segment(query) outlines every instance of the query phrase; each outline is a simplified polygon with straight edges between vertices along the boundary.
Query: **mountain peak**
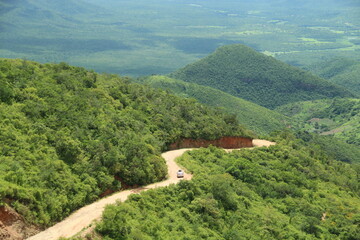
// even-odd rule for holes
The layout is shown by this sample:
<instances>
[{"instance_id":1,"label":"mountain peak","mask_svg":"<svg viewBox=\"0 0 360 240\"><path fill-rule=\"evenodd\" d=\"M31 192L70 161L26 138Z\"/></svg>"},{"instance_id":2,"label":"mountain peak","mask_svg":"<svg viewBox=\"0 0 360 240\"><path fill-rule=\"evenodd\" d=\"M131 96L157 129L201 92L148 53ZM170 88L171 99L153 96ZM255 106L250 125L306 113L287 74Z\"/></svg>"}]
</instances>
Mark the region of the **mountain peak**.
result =
<instances>
[{"instance_id":1,"label":"mountain peak","mask_svg":"<svg viewBox=\"0 0 360 240\"><path fill-rule=\"evenodd\" d=\"M264 54L260 53L249 47L241 44L234 44L220 47L213 53L208 56L173 73L170 76L184 81L191 82L216 88L237 97L243 98L269 108L273 108L287 103L305 100L309 100L332 97L349 97L354 96L350 92L319 77L317 77L305 71L282 62Z\"/></svg>"}]
</instances>

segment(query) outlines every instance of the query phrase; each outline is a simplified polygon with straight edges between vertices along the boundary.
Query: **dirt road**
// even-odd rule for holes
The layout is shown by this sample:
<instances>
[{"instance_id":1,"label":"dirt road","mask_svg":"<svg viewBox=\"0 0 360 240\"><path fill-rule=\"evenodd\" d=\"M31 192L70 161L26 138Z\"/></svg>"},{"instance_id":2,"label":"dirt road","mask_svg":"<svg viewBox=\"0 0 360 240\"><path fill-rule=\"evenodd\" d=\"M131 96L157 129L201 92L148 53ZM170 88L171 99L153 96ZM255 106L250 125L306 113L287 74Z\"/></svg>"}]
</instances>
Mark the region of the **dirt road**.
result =
<instances>
[{"instance_id":1,"label":"dirt road","mask_svg":"<svg viewBox=\"0 0 360 240\"><path fill-rule=\"evenodd\" d=\"M29 238L26 240L55 240L61 237L71 237L90 225L95 220L99 220L106 205L116 203L116 201L125 201L130 194L136 193L150 189L167 186L173 183L176 183L182 180L177 178L176 174L177 170L182 169L175 163L175 159L183 154L184 152L193 149L180 149L163 153L162 156L165 159L168 166L168 179L164 181L145 186L137 189L127 190L116 193L84 207L78 210L62 221L40 233ZM276 144L265 140L253 140L254 147L268 146ZM192 174L185 173L184 179L189 181L192 177Z\"/></svg>"},{"instance_id":2,"label":"dirt road","mask_svg":"<svg viewBox=\"0 0 360 240\"><path fill-rule=\"evenodd\" d=\"M252 142L254 147L268 147L276 144L275 142L271 142L266 140L258 139L253 139L253 141Z\"/></svg>"}]
</instances>

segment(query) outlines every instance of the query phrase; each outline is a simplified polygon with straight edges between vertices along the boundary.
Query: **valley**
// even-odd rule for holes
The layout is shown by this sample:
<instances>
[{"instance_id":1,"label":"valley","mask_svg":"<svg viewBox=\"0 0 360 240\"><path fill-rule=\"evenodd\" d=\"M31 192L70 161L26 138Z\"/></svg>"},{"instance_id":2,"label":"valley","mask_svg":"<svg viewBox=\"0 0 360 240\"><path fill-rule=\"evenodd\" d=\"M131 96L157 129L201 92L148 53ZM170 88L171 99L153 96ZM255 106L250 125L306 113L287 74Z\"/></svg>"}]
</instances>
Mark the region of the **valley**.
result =
<instances>
[{"instance_id":1,"label":"valley","mask_svg":"<svg viewBox=\"0 0 360 240\"><path fill-rule=\"evenodd\" d=\"M225 1L220 4L215 1L176 1L161 0L156 1L140 0L135 2L108 0L101 1L85 0L78 1L66 0L61 3L35 0L1 2L0 56L8 58L22 58L43 62L67 62L73 65L94 69L98 72L106 72L132 76L144 76L152 74L167 74L179 68L206 56L222 45L235 44L245 44L261 52L279 53L274 57L297 66L304 66L337 56L341 56L358 61L358 40L359 36L358 19L359 6L352 0L341 1L329 0L322 0L314 4L311 0L302 1L302 5L284 0L275 0L271 3L264 1Z\"/></svg>"}]
</instances>

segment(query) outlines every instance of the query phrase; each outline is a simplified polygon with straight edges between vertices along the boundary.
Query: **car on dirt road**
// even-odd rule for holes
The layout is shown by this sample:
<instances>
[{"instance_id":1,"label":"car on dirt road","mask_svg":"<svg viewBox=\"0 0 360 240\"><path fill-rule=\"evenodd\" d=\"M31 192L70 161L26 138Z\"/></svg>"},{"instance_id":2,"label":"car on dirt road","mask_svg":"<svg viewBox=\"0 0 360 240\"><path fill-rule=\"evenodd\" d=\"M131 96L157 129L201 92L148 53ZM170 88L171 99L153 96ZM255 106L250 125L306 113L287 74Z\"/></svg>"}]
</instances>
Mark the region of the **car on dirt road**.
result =
<instances>
[{"instance_id":1,"label":"car on dirt road","mask_svg":"<svg viewBox=\"0 0 360 240\"><path fill-rule=\"evenodd\" d=\"M184 172L182 170L178 170L177 173L177 178L183 178L184 176Z\"/></svg>"}]
</instances>

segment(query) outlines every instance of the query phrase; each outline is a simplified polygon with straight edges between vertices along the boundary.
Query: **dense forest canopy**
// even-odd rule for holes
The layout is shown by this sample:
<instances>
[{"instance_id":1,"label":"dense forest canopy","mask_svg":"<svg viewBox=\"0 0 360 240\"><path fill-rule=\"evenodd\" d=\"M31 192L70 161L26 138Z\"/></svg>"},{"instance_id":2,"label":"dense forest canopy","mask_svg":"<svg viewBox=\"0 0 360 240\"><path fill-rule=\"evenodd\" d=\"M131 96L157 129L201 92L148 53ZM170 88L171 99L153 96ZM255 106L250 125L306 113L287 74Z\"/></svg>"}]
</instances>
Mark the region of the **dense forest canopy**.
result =
<instances>
[{"instance_id":1,"label":"dense forest canopy","mask_svg":"<svg viewBox=\"0 0 360 240\"><path fill-rule=\"evenodd\" d=\"M130 83L129 79L107 74L100 74L64 63L56 64L41 64L24 60L0 59L0 204L8 204L13 207L30 222L46 226L62 219L74 210L97 199L107 189L119 190L121 184L114 176L129 185L150 183L165 179L167 172L165 162L159 155L169 144L182 137L213 139L226 135L252 136L250 132L240 127L234 117L204 106L191 99L183 99L159 90L136 84Z\"/></svg>"},{"instance_id":2,"label":"dense forest canopy","mask_svg":"<svg viewBox=\"0 0 360 240\"><path fill-rule=\"evenodd\" d=\"M306 67L306 69L330 81L346 88L351 91L355 93L359 96L360 94L360 82L359 78L360 72L360 65L359 61L354 60L346 58L335 58L330 60L316 63Z\"/></svg>"},{"instance_id":3,"label":"dense forest canopy","mask_svg":"<svg viewBox=\"0 0 360 240\"><path fill-rule=\"evenodd\" d=\"M253 49L244 45L236 44L220 47L214 53L171 74L170 77L188 82L196 83L202 85L213 87L237 97L245 99L271 109L284 104L299 101L327 98L340 97L351 97L355 95L345 89L300 69L289 65L277 60L272 57L257 52Z\"/></svg>"},{"instance_id":4,"label":"dense forest canopy","mask_svg":"<svg viewBox=\"0 0 360 240\"><path fill-rule=\"evenodd\" d=\"M334 99L325 99L293 103L278 107L276 110L292 119L291 128L298 130L303 130L316 133L323 135L332 135L350 144L360 145L360 99L336 98Z\"/></svg>"},{"instance_id":5,"label":"dense forest canopy","mask_svg":"<svg viewBox=\"0 0 360 240\"><path fill-rule=\"evenodd\" d=\"M360 217L360 188L358 179L360 172L359 165L351 165L337 161L318 148L316 144L307 146L303 140L298 139L288 132L283 132L276 139L277 145L269 148L236 151L229 153L217 148L194 150L183 155L178 161L194 174L193 181L183 181L178 184L132 196L128 201L107 207L103 215L103 220L96 228L102 239L212 239L216 240L263 239L341 239L354 240L360 237L359 221Z\"/></svg>"},{"instance_id":6,"label":"dense forest canopy","mask_svg":"<svg viewBox=\"0 0 360 240\"><path fill-rule=\"evenodd\" d=\"M150 77L140 78L137 81L153 87L164 89L172 92L181 97L194 98L200 102L213 107L221 108L230 113L235 114L240 124L244 125L248 129L252 130L259 135L267 135L273 131L285 128L286 124L290 119L281 114L240 98L238 98L214 88L209 87L186 82L164 76L156 75Z\"/></svg>"}]
</instances>

